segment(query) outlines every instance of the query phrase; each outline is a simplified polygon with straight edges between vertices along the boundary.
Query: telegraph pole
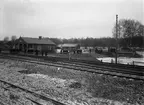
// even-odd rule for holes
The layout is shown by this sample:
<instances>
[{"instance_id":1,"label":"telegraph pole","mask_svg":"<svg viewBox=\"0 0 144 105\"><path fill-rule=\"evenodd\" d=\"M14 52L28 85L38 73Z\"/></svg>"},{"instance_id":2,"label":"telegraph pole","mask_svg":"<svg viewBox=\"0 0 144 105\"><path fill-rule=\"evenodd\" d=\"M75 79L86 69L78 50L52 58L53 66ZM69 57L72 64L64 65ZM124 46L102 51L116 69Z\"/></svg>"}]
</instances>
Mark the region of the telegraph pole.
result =
<instances>
[{"instance_id":1,"label":"telegraph pole","mask_svg":"<svg viewBox=\"0 0 144 105\"><path fill-rule=\"evenodd\" d=\"M116 48L115 53L116 51L115 58L115 62L117 65L117 54L118 42L118 15L116 15Z\"/></svg>"}]
</instances>

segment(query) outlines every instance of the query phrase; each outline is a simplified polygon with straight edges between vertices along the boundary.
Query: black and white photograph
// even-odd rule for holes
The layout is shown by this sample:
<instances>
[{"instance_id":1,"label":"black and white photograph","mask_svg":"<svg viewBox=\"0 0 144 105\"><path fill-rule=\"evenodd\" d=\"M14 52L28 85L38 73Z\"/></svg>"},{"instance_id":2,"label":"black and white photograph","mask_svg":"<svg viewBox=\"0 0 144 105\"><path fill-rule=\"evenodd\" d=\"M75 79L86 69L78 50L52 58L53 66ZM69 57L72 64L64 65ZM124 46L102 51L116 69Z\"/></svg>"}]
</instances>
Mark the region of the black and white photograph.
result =
<instances>
[{"instance_id":1,"label":"black and white photograph","mask_svg":"<svg viewBox=\"0 0 144 105\"><path fill-rule=\"evenodd\" d=\"M0 0L0 105L144 105L144 0Z\"/></svg>"}]
</instances>

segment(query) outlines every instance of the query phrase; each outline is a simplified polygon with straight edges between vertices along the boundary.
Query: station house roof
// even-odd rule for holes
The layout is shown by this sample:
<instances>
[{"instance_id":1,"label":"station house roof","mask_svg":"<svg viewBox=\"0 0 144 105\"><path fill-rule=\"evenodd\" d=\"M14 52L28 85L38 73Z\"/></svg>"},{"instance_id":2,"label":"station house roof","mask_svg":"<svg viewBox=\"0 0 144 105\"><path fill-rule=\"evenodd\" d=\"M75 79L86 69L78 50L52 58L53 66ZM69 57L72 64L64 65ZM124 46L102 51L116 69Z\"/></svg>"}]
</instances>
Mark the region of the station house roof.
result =
<instances>
[{"instance_id":1,"label":"station house roof","mask_svg":"<svg viewBox=\"0 0 144 105\"><path fill-rule=\"evenodd\" d=\"M46 38L42 38L41 39L39 38L24 37L20 37L19 40L21 39L25 42L29 44L45 44L49 45L47 44L51 45L55 45L56 44L52 41Z\"/></svg>"}]
</instances>

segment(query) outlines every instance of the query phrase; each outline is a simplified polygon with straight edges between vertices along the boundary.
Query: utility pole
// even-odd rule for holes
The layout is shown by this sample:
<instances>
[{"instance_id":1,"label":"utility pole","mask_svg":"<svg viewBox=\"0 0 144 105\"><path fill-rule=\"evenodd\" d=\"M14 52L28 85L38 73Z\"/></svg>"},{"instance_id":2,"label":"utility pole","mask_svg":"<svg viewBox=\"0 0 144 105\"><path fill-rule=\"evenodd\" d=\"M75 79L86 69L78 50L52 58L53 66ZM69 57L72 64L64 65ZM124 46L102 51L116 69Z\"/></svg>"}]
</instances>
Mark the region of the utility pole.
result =
<instances>
[{"instance_id":1,"label":"utility pole","mask_svg":"<svg viewBox=\"0 0 144 105\"><path fill-rule=\"evenodd\" d=\"M118 33L119 31L118 36L118 40L117 38L118 42L117 40L118 44L118 52L120 47L119 41L120 41L121 28L120 24L119 22L118 29Z\"/></svg>"},{"instance_id":2,"label":"utility pole","mask_svg":"<svg viewBox=\"0 0 144 105\"><path fill-rule=\"evenodd\" d=\"M115 58L115 62L117 65L117 54L118 42L118 15L116 15L116 48L115 53L116 51Z\"/></svg>"}]
</instances>

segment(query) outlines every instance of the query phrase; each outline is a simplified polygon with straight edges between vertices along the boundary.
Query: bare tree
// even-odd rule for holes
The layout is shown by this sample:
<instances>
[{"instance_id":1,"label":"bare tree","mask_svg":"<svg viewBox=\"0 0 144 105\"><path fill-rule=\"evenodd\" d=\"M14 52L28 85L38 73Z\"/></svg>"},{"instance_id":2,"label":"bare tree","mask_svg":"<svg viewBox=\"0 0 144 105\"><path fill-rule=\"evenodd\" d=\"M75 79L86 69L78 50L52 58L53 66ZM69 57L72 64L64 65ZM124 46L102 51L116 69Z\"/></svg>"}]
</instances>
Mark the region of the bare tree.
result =
<instances>
[{"instance_id":1,"label":"bare tree","mask_svg":"<svg viewBox=\"0 0 144 105\"><path fill-rule=\"evenodd\" d=\"M117 24L119 34L119 38L127 38L128 39L127 42L127 46L131 46L133 42L132 41L133 37L138 36L143 36L144 34L143 35L144 31L144 25L142 25L139 21L131 19L123 19L119 20L118 26ZM116 26L115 24L112 32L114 37L116 36Z\"/></svg>"},{"instance_id":2,"label":"bare tree","mask_svg":"<svg viewBox=\"0 0 144 105\"><path fill-rule=\"evenodd\" d=\"M12 41L15 41L17 38L14 34L11 38Z\"/></svg>"},{"instance_id":3,"label":"bare tree","mask_svg":"<svg viewBox=\"0 0 144 105\"><path fill-rule=\"evenodd\" d=\"M131 37L141 35L139 36L143 35L144 27L139 21L130 19L121 19L120 21L119 19L118 27L117 25L118 29L119 33L120 31L121 36L119 37L125 37L123 38L127 37ZM113 36L115 36L116 31L116 27L114 24L113 32Z\"/></svg>"},{"instance_id":4,"label":"bare tree","mask_svg":"<svg viewBox=\"0 0 144 105\"><path fill-rule=\"evenodd\" d=\"M9 37L7 36L5 37L4 38L4 42L8 42L9 41Z\"/></svg>"}]
</instances>

